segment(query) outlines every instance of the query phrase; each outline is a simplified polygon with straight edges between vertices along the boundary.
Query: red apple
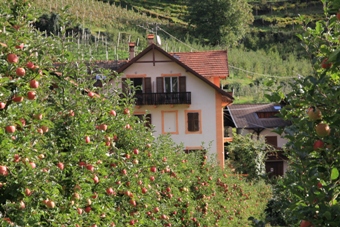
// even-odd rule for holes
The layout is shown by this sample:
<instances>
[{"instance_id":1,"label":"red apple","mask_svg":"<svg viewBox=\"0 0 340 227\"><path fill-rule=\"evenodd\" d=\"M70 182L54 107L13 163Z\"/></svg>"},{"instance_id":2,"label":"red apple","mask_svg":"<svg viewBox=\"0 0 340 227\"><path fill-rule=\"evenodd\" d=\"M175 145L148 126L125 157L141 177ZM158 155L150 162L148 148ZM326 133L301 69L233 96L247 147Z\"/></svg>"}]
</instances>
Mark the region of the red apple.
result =
<instances>
[{"instance_id":1,"label":"red apple","mask_svg":"<svg viewBox=\"0 0 340 227\"><path fill-rule=\"evenodd\" d=\"M75 116L75 112L72 110L70 110L68 114L71 118L72 117Z\"/></svg>"},{"instance_id":2,"label":"red apple","mask_svg":"<svg viewBox=\"0 0 340 227\"><path fill-rule=\"evenodd\" d=\"M300 224L300 227L312 227L312 226L311 222L304 220L302 220Z\"/></svg>"},{"instance_id":3,"label":"red apple","mask_svg":"<svg viewBox=\"0 0 340 227\"><path fill-rule=\"evenodd\" d=\"M19 76L24 76L26 72L24 68L19 67L19 68L16 69L16 75Z\"/></svg>"},{"instance_id":4,"label":"red apple","mask_svg":"<svg viewBox=\"0 0 340 227\"><path fill-rule=\"evenodd\" d=\"M91 211L91 206L86 206L85 208L85 212L88 213Z\"/></svg>"},{"instance_id":5,"label":"red apple","mask_svg":"<svg viewBox=\"0 0 340 227\"><path fill-rule=\"evenodd\" d=\"M42 128L38 128L37 131L39 134L43 134L43 129Z\"/></svg>"},{"instance_id":6,"label":"red apple","mask_svg":"<svg viewBox=\"0 0 340 227\"><path fill-rule=\"evenodd\" d=\"M34 63L30 62L27 62L26 67L29 69L33 69L31 70L35 69L35 67Z\"/></svg>"},{"instance_id":7,"label":"red apple","mask_svg":"<svg viewBox=\"0 0 340 227\"><path fill-rule=\"evenodd\" d=\"M58 162L57 167L61 170L65 169L64 168L64 164L62 162Z\"/></svg>"},{"instance_id":8,"label":"red apple","mask_svg":"<svg viewBox=\"0 0 340 227\"><path fill-rule=\"evenodd\" d=\"M48 208L52 208L52 210L55 206L55 202L50 200L49 199L46 203L46 205Z\"/></svg>"},{"instance_id":9,"label":"red apple","mask_svg":"<svg viewBox=\"0 0 340 227\"><path fill-rule=\"evenodd\" d=\"M143 187L142 189L142 193L145 194L147 193L147 189Z\"/></svg>"},{"instance_id":10,"label":"red apple","mask_svg":"<svg viewBox=\"0 0 340 227\"><path fill-rule=\"evenodd\" d=\"M130 110L127 108L124 109L124 114L128 114L129 115L130 114Z\"/></svg>"},{"instance_id":11,"label":"red apple","mask_svg":"<svg viewBox=\"0 0 340 227\"><path fill-rule=\"evenodd\" d=\"M92 172L94 171L94 166L90 164L88 164L87 166L86 164L86 169L87 169Z\"/></svg>"},{"instance_id":12,"label":"red apple","mask_svg":"<svg viewBox=\"0 0 340 227\"><path fill-rule=\"evenodd\" d=\"M137 148L133 150L133 153L137 155L139 154L139 150Z\"/></svg>"},{"instance_id":13,"label":"red apple","mask_svg":"<svg viewBox=\"0 0 340 227\"><path fill-rule=\"evenodd\" d=\"M106 189L106 193L109 195L113 195L114 193L114 191L111 187Z\"/></svg>"},{"instance_id":14,"label":"red apple","mask_svg":"<svg viewBox=\"0 0 340 227\"><path fill-rule=\"evenodd\" d=\"M39 82L35 80L31 80L30 83L30 88L38 88L39 86Z\"/></svg>"},{"instance_id":15,"label":"red apple","mask_svg":"<svg viewBox=\"0 0 340 227\"><path fill-rule=\"evenodd\" d=\"M115 116L116 116L116 111L115 110L111 110L109 113L110 115Z\"/></svg>"},{"instance_id":16,"label":"red apple","mask_svg":"<svg viewBox=\"0 0 340 227\"><path fill-rule=\"evenodd\" d=\"M30 189L26 188L25 190L25 194L26 196L30 196L32 193L32 191Z\"/></svg>"},{"instance_id":17,"label":"red apple","mask_svg":"<svg viewBox=\"0 0 340 227\"><path fill-rule=\"evenodd\" d=\"M317 188L320 189L323 187L322 183L320 182L317 183Z\"/></svg>"},{"instance_id":18,"label":"red apple","mask_svg":"<svg viewBox=\"0 0 340 227\"><path fill-rule=\"evenodd\" d=\"M8 175L8 171L6 166L0 166L0 175L7 176Z\"/></svg>"},{"instance_id":19,"label":"red apple","mask_svg":"<svg viewBox=\"0 0 340 227\"><path fill-rule=\"evenodd\" d=\"M135 223L135 220L130 220L129 224L132 225L136 224Z\"/></svg>"},{"instance_id":20,"label":"red apple","mask_svg":"<svg viewBox=\"0 0 340 227\"><path fill-rule=\"evenodd\" d=\"M89 136L85 136L85 141L86 143L90 143L90 137Z\"/></svg>"},{"instance_id":21,"label":"red apple","mask_svg":"<svg viewBox=\"0 0 340 227\"><path fill-rule=\"evenodd\" d=\"M2 102L0 102L0 109L4 109L6 107L6 103Z\"/></svg>"},{"instance_id":22,"label":"red apple","mask_svg":"<svg viewBox=\"0 0 340 227\"><path fill-rule=\"evenodd\" d=\"M17 63L19 59L17 55L12 53L11 53L7 55L7 61L10 63Z\"/></svg>"},{"instance_id":23,"label":"red apple","mask_svg":"<svg viewBox=\"0 0 340 227\"><path fill-rule=\"evenodd\" d=\"M33 162L29 162L29 166L30 164L31 168L35 169L33 168L36 168L36 164Z\"/></svg>"},{"instance_id":24,"label":"red apple","mask_svg":"<svg viewBox=\"0 0 340 227\"><path fill-rule=\"evenodd\" d=\"M316 140L313 145L314 150L318 150L319 148L323 148L324 146L324 142L321 140Z\"/></svg>"},{"instance_id":25,"label":"red apple","mask_svg":"<svg viewBox=\"0 0 340 227\"><path fill-rule=\"evenodd\" d=\"M150 167L150 171L153 172L157 172L157 168L155 166L151 166L153 167Z\"/></svg>"},{"instance_id":26,"label":"red apple","mask_svg":"<svg viewBox=\"0 0 340 227\"><path fill-rule=\"evenodd\" d=\"M16 130L16 126L10 125L8 127L7 125L5 129L7 133L14 133Z\"/></svg>"},{"instance_id":27,"label":"red apple","mask_svg":"<svg viewBox=\"0 0 340 227\"><path fill-rule=\"evenodd\" d=\"M97 129L101 130L106 131L108 126L105 124L101 124L97 126Z\"/></svg>"},{"instance_id":28,"label":"red apple","mask_svg":"<svg viewBox=\"0 0 340 227\"><path fill-rule=\"evenodd\" d=\"M87 166L85 165L87 164L83 161L81 161L77 164L81 167Z\"/></svg>"},{"instance_id":29,"label":"red apple","mask_svg":"<svg viewBox=\"0 0 340 227\"><path fill-rule=\"evenodd\" d=\"M43 117L43 115L41 114L35 114L34 113L33 118L37 120L41 120Z\"/></svg>"},{"instance_id":30,"label":"red apple","mask_svg":"<svg viewBox=\"0 0 340 227\"><path fill-rule=\"evenodd\" d=\"M49 128L46 126L41 126L41 128L43 132L44 133L48 132Z\"/></svg>"},{"instance_id":31,"label":"red apple","mask_svg":"<svg viewBox=\"0 0 340 227\"><path fill-rule=\"evenodd\" d=\"M135 200L131 199L129 202L132 206L136 206L137 205Z\"/></svg>"},{"instance_id":32,"label":"red apple","mask_svg":"<svg viewBox=\"0 0 340 227\"><path fill-rule=\"evenodd\" d=\"M155 212L153 213L158 213L159 212L159 208L157 207L155 207L153 211Z\"/></svg>"},{"instance_id":33,"label":"red apple","mask_svg":"<svg viewBox=\"0 0 340 227\"><path fill-rule=\"evenodd\" d=\"M125 169L123 169L122 172L123 175L127 175L127 170Z\"/></svg>"},{"instance_id":34,"label":"red apple","mask_svg":"<svg viewBox=\"0 0 340 227\"><path fill-rule=\"evenodd\" d=\"M95 93L93 92L88 92L88 96L91 98L93 98L95 95Z\"/></svg>"},{"instance_id":35,"label":"red apple","mask_svg":"<svg viewBox=\"0 0 340 227\"><path fill-rule=\"evenodd\" d=\"M22 201L20 201L19 205L19 209L25 209L25 203Z\"/></svg>"},{"instance_id":36,"label":"red apple","mask_svg":"<svg viewBox=\"0 0 340 227\"><path fill-rule=\"evenodd\" d=\"M95 175L94 174L93 180L95 184L99 183L99 178Z\"/></svg>"},{"instance_id":37,"label":"red apple","mask_svg":"<svg viewBox=\"0 0 340 227\"><path fill-rule=\"evenodd\" d=\"M19 120L21 122L21 126L23 126L23 128L26 124L26 120L22 118Z\"/></svg>"},{"instance_id":38,"label":"red apple","mask_svg":"<svg viewBox=\"0 0 340 227\"><path fill-rule=\"evenodd\" d=\"M25 97L20 96L16 96L16 95L11 99L15 102L22 102L24 98Z\"/></svg>"},{"instance_id":39,"label":"red apple","mask_svg":"<svg viewBox=\"0 0 340 227\"><path fill-rule=\"evenodd\" d=\"M28 99L30 100L34 100L36 97L36 92L34 91L29 91L27 94Z\"/></svg>"},{"instance_id":40,"label":"red apple","mask_svg":"<svg viewBox=\"0 0 340 227\"><path fill-rule=\"evenodd\" d=\"M81 215L83 213L83 209L79 208L77 208L77 213Z\"/></svg>"},{"instance_id":41,"label":"red apple","mask_svg":"<svg viewBox=\"0 0 340 227\"><path fill-rule=\"evenodd\" d=\"M328 58L324 58L321 64L321 67L324 69L329 69L332 65L332 63L328 62Z\"/></svg>"},{"instance_id":42,"label":"red apple","mask_svg":"<svg viewBox=\"0 0 340 227\"><path fill-rule=\"evenodd\" d=\"M320 120L322 117L321 111L316 107L313 106L313 107L308 108L307 113L308 116L311 121L313 121Z\"/></svg>"},{"instance_id":43,"label":"red apple","mask_svg":"<svg viewBox=\"0 0 340 227\"><path fill-rule=\"evenodd\" d=\"M24 47L24 43L20 43L20 44L15 46L16 49L23 49Z\"/></svg>"},{"instance_id":44,"label":"red apple","mask_svg":"<svg viewBox=\"0 0 340 227\"><path fill-rule=\"evenodd\" d=\"M149 180L150 178L150 181L155 181L155 177L154 176L150 176Z\"/></svg>"},{"instance_id":45,"label":"red apple","mask_svg":"<svg viewBox=\"0 0 340 227\"><path fill-rule=\"evenodd\" d=\"M321 137L324 137L329 135L331 130L328 124L324 123L318 123L320 124L316 125L316 127L315 127L317 135Z\"/></svg>"}]
</instances>

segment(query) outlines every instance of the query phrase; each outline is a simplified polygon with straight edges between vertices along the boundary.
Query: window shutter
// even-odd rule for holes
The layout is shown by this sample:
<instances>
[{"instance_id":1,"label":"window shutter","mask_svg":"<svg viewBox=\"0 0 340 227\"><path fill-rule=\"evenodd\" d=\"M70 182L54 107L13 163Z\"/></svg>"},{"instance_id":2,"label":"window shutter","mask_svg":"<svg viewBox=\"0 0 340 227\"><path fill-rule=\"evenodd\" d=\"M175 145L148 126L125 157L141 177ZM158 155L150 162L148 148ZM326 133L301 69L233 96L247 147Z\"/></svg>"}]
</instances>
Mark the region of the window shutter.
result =
<instances>
[{"instance_id":1,"label":"window shutter","mask_svg":"<svg viewBox=\"0 0 340 227\"><path fill-rule=\"evenodd\" d=\"M144 77L144 93L152 93L151 79L150 77L146 77L145 79Z\"/></svg>"},{"instance_id":2,"label":"window shutter","mask_svg":"<svg viewBox=\"0 0 340 227\"><path fill-rule=\"evenodd\" d=\"M126 82L127 78L122 78L122 92L126 94L128 93L128 86Z\"/></svg>"},{"instance_id":3,"label":"window shutter","mask_svg":"<svg viewBox=\"0 0 340 227\"><path fill-rule=\"evenodd\" d=\"M180 76L179 79L179 92L186 92L186 76Z\"/></svg>"},{"instance_id":4,"label":"window shutter","mask_svg":"<svg viewBox=\"0 0 340 227\"><path fill-rule=\"evenodd\" d=\"M162 93L164 92L164 88L163 79L162 77L157 77L156 80L156 89L157 93Z\"/></svg>"},{"instance_id":5,"label":"window shutter","mask_svg":"<svg viewBox=\"0 0 340 227\"><path fill-rule=\"evenodd\" d=\"M199 131L199 113L188 113L187 117L188 121L187 124L188 122L188 131L192 132L197 131Z\"/></svg>"}]
</instances>

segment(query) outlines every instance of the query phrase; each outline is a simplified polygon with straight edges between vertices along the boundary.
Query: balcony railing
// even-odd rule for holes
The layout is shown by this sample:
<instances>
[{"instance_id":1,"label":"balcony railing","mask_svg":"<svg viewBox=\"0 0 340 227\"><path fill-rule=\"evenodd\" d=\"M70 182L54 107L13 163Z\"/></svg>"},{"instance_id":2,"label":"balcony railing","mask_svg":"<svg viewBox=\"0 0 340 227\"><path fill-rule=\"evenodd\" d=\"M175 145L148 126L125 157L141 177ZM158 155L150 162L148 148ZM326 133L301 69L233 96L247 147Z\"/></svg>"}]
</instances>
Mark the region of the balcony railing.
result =
<instances>
[{"instance_id":1,"label":"balcony railing","mask_svg":"<svg viewBox=\"0 0 340 227\"><path fill-rule=\"evenodd\" d=\"M170 104L168 105L175 104L191 104L191 92L173 92L171 93L139 93L135 94L136 101L136 105L157 105Z\"/></svg>"}]
</instances>

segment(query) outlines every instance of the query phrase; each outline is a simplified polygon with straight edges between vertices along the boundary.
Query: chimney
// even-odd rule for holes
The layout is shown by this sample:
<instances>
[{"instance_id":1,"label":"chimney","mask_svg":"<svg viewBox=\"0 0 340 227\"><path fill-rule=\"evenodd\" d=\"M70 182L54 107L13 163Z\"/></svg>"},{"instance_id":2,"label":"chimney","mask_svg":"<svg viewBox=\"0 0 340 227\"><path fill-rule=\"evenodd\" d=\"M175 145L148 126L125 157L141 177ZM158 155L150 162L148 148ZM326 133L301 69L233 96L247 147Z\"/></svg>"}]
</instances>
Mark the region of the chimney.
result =
<instances>
[{"instance_id":1,"label":"chimney","mask_svg":"<svg viewBox=\"0 0 340 227\"><path fill-rule=\"evenodd\" d=\"M134 42L130 42L129 45L129 60L130 60L135 57L135 48L134 50L135 46L135 43Z\"/></svg>"},{"instance_id":2,"label":"chimney","mask_svg":"<svg viewBox=\"0 0 340 227\"><path fill-rule=\"evenodd\" d=\"M148 36L147 34L148 44L149 45L150 45L154 43L154 34L149 34Z\"/></svg>"}]
</instances>

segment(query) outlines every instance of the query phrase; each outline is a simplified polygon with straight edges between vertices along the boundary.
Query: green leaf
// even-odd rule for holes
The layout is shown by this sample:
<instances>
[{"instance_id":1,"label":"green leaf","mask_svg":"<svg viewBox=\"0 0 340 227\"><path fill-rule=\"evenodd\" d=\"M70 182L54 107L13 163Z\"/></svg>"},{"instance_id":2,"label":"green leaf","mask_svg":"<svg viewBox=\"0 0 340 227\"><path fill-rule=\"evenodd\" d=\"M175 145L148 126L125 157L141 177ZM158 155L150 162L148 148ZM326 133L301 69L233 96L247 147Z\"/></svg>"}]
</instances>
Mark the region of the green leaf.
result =
<instances>
[{"instance_id":1,"label":"green leaf","mask_svg":"<svg viewBox=\"0 0 340 227\"><path fill-rule=\"evenodd\" d=\"M336 180L339 176L339 172L337 168L333 168L331 172L331 180Z\"/></svg>"},{"instance_id":2,"label":"green leaf","mask_svg":"<svg viewBox=\"0 0 340 227\"><path fill-rule=\"evenodd\" d=\"M328 59L328 61L332 62L338 59L340 51L340 49L339 49L335 51L331 54L330 55Z\"/></svg>"}]
</instances>

